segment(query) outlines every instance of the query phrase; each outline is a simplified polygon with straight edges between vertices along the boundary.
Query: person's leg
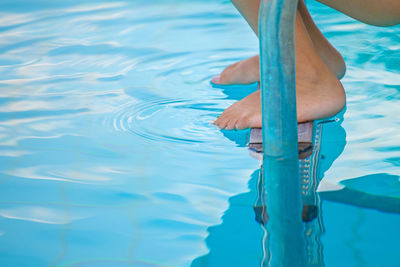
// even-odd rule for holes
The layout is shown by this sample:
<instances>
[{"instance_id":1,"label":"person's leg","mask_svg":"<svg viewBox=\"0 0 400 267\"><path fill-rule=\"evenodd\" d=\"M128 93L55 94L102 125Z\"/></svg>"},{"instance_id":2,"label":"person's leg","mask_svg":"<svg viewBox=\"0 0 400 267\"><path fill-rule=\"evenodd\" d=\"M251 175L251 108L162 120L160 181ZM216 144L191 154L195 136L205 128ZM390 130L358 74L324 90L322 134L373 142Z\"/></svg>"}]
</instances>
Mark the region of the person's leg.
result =
<instances>
[{"instance_id":1,"label":"person's leg","mask_svg":"<svg viewBox=\"0 0 400 267\"><path fill-rule=\"evenodd\" d=\"M296 61L296 88L297 110L298 121L301 122L309 121L334 115L342 109L345 103L345 95L344 90L340 82L324 63L316 51L300 15L297 14L295 23ZM224 111L218 119L214 123L221 128L228 129L232 129L236 128L240 129L252 127L261 127L261 107L260 92L259 90L243 99L235 103Z\"/></svg>"},{"instance_id":2,"label":"person's leg","mask_svg":"<svg viewBox=\"0 0 400 267\"><path fill-rule=\"evenodd\" d=\"M344 76L346 69L345 63L341 55L325 37L318 28L314 22L305 4L304 0L299 0L298 9L308 33L311 39L315 49L320 57L332 72L340 79Z\"/></svg>"},{"instance_id":3,"label":"person's leg","mask_svg":"<svg viewBox=\"0 0 400 267\"><path fill-rule=\"evenodd\" d=\"M235 63L225 68L223 72L219 75L213 78L212 81L217 84L248 84L259 81L259 56L257 55L241 61ZM258 16L259 12L260 0L231 0L232 3L245 19L248 23L258 37Z\"/></svg>"},{"instance_id":4,"label":"person's leg","mask_svg":"<svg viewBox=\"0 0 400 267\"><path fill-rule=\"evenodd\" d=\"M231 0L231 1L236 8L238 10L248 23L257 36L258 36L258 16L259 12L260 0Z\"/></svg>"},{"instance_id":5,"label":"person's leg","mask_svg":"<svg viewBox=\"0 0 400 267\"><path fill-rule=\"evenodd\" d=\"M365 23L377 26L391 26L395 25L400 24L400 0L333 0L316 0L321 3L333 8L353 18Z\"/></svg>"},{"instance_id":6,"label":"person's leg","mask_svg":"<svg viewBox=\"0 0 400 267\"><path fill-rule=\"evenodd\" d=\"M343 77L345 70L345 65L342 57L338 51L332 46L319 30L313 21L305 5L303 0L300 0L298 9L313 43L317 52L334 74L339 78ZM247 84L259 81L259 56L254 56L252 57L228 66L220 75L213 78L213 82L217 84ZM232 2L249 24L255 33L257 34L258 30L258 17L260 0L232 0Z\"/></svg>"}]
</instances>

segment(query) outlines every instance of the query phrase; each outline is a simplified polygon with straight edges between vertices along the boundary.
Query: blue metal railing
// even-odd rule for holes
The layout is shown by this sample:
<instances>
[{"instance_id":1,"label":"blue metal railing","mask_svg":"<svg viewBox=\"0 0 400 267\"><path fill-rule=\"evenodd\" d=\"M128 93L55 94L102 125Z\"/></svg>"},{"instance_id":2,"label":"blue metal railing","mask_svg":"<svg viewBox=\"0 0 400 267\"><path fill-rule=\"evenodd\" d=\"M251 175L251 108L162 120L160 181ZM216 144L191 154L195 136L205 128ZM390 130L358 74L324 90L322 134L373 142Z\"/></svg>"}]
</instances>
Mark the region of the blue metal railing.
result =
<instances>
[{"instance_id":1,"label":"blue metal railing","mask_svg":"<svg viewBox=\"0 0 400 267\"><path fill-rule=\"evenodd\" d=\"M297 0L261 0L259 23L261 87L263 138L263 172L267 195L267 208L269 217L267 225L268 235L267 239L269 251L265 263L269 266L305 266L305 250L303 232L301 195L298 162L297 125L296 106L294 40L294 29Z\"/></svg>"}]
</instances>

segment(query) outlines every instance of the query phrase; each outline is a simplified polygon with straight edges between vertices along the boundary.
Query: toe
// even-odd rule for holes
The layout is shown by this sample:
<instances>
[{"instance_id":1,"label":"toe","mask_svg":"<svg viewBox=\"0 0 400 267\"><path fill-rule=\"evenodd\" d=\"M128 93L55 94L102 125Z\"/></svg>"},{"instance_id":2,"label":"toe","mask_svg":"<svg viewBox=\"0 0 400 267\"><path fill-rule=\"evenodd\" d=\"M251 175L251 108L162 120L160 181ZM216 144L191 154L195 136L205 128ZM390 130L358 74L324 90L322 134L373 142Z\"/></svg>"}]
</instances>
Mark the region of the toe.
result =
<instances>
[{"instance_id":1,"label":"toe","mask_svg":"<svg viewBox=\"0 0 400 267\"><path fill-rule=\"evenodd\" d=\"M245 120L241 119L240 119L236 121L235 127L238 129L244 129L248 128L248 125Z\"/></svg>"},{"instance_id":2,"label":"toe","mask_svg":"<svg viewBox=\"0 0 400 267\"><path fill-rule=\"evenodd\" d=\"M231 130L236 129L236 121L238 120L234 119L232 119L228 121L225 128L227 130Z\"/></svg>"},{"instance_id":3,"label":"toe","mask_svg":"<svg viewBox=\"0 0 400 267\"><path fill-rule=\"evenodd\" d=\"M224 129L227 123L227 121L224 115L225 114L221 114L217 119L218 120L213 121L215 122L213 123L221 129Z\"/></svg>"},{"instance_id":4,"label":"toe","mask_svg":"<svg viewBox=\"0 0 400 267\"><path fill-rule=\"evenodd\" d=\"M232 76L231 72L228 68L224 70L219 76L218 83L221 84L228 84L232 83L231 76Z\"/></svg>"},{"instance_id":5,"label":"toe","mask_svg":"<svg viewBox=\"0 0 400 267\"><path fill-rule=\"evenodd\" d=\"M239 82L237 80L236 82L236 77L238 74L238 69L240 69L240 63L242 62L237 62L225 68L221 74L220 73L218 82L221 84L231 84Z\"/></svg>"},{"instance_id":6,"label":"toe","mask_svg":"<svg viewBox=\"0 0 400 267\"><path fill-rule=\"evenodd\" d=\"M218 84L220 83L220 75L213 77L212 80L213 83Z\"/></svg>"}]
</instances>

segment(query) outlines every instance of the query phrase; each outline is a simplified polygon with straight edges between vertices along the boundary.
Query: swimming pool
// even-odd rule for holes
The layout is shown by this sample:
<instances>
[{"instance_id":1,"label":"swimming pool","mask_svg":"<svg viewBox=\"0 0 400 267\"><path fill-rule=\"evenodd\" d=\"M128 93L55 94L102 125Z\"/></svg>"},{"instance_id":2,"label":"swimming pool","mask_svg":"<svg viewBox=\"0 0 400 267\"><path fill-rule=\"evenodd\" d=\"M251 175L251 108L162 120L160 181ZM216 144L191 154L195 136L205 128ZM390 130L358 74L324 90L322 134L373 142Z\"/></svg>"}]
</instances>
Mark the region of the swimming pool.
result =
<instances>
[{"instance_id":1,"label":"swimming pool","mask_svg":"<svg viewBox=\"0 0 400 267\"><path fill-rule=\"evenodd\" d=\"M210 124L226 107L255 88L213 88L208 81L227 65L257 53L257 39L228 1L110 1L94 4L89 1L19 1L0 2L0 266L259 266L262 258L263 230L256 221L253 207L257 197L258 161L250 157L245 145L249 131L221 131ZM323 232L320 238L324 266L398 266L400 175L400 119L396 112L400 102L400 27L380 28L364 25L314 2L310 2L310 10L322 31L344 56L348 71L343 81L347 94L347 107L343 122L326 125L321 147L322 162L320 167Z\"/></svg>"}]
</instances>

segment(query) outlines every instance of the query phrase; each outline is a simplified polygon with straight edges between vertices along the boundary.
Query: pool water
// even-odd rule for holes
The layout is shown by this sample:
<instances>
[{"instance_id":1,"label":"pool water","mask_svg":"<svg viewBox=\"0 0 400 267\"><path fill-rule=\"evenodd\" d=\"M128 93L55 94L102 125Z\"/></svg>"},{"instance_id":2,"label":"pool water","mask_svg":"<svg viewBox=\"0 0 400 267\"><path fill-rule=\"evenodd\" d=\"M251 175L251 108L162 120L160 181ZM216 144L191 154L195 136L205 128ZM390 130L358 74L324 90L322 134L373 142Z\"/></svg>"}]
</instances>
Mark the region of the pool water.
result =
<instances>
[{"instance_id":1,"label":"pool water","mask_svg":"<svg viewBox=\"0 0 400 267\"><path fill-rule=\"evenodd\" d=\"M95 4L91 1L1 0L0 8L0 266L259 266L263 255L263 228L256 222L253 207L257 198L258 160L250 157L246 145L249 131L221 131L210 124L224 109L257 88L251 87L218 88L210 86L210 79L228 65L257 53L258 40L229 1L106 1ZM341 122L326 125L321 147L320 194L322 201L320 251L324 266L400 266L398 244L400 237L400 118L397 113L400 102L400 27L381 28L365 25L317 3L309 1L310 10L322 31L343 55L347 64L347 73L342 81L347 93L347 109Z\"/></svg>"}]
</instances>

